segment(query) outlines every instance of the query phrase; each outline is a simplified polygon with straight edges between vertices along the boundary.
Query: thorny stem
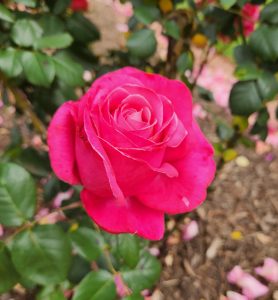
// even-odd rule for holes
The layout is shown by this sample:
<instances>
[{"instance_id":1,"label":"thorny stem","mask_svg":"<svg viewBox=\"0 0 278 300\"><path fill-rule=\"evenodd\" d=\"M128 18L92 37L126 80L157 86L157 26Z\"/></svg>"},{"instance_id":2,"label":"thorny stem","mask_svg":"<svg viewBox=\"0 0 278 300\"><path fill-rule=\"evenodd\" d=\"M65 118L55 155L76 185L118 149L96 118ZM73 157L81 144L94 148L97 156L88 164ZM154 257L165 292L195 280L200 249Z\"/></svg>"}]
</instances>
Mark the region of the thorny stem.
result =
<instances>
[{"instance_id":1,"label":"thorny stem","mask_svg":"<svg viewBox=\"0 0 278 300\"><path fill-rule=\"evenodd\" d=\"M201 64L197 74L193 82L192 87L191 89L193 90L194 89L201 74L206 64L207 64L209 55L211 50L213 46L213 44L210 44L207 48L204 55L204 58Z\"/></svg>"},{"instance_id":2,"label":"thorny stem","mask_svg":"<svg viewBox=\"0 0 278 300\"><path fill-rule=\"evenodd\" d=\"M3 97L2 92L2 87L5 87L10 97L12 97L15 101L16 106L25 114L26 114L33 124L33 125L37 132L39 132L45 140L46 134L46 129L44 125L33 110L31 103L27 98L25 94L19 89L15 87L9 86L7 80L5 77L1 72L0 74L0 79L1 87L0 94L1 98Z\"/></svg>"},{"instance_id":3,"label":"thorny stem","mask_svg":"<svg viewBox=\"0 0 278 300\"><path fill-rule=\"evenodd\" d=\"M115 270L115 269L113 265L110 253L108 246L109 245L105 245L103 249L104 257L105 260L108 268L109 268L110 272L115 275L119 273ZM96 223L93 223L93 225L98 233L101 234L101 231L99 227Z\"/></svg>"}]
</instances>

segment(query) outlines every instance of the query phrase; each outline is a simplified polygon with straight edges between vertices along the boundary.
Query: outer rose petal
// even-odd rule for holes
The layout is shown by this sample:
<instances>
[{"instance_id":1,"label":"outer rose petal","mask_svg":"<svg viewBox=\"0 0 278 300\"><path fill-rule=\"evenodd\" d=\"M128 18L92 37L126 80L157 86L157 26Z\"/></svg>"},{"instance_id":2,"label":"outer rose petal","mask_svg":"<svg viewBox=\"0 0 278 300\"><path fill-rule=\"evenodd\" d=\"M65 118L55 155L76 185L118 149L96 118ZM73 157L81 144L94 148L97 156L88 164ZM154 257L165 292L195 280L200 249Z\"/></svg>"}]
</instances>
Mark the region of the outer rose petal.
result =
<instances>
[{"instance_id":1,"label":"outer rose petal","mask_svg":"<svg viewBox=\"0 0 278 300\"><path fill-rule=\"evenodd\" d=\"M77 106L75 102L70 101L65 103L58 109L53 118L48 129L47 140L49 147L49 152L51 164L52 168L57 176L62 180L71 184L78 184L80 181L76 164L75 149L75 141L76 129L75 122Z\"/></svg>"},{"instance_id":2,"label":"outer rose petal","mask_svg":"<svg viewBox=\"0 0 278 300\"><path fill-rule=\"evenodd\" d=\"M188 135L185 141L186 145L185 147L181 147L181 151L184 151L184 158L178 161L169 161L178 171L179 176L171 178L164 175L157 175L155 179L137 196L143 204L155 209L163 211L170 214L182 213L187 212L192 210L202 203L206 197L206 190L208 186L213 180L215 172L215 163L213 159L213 150L211 146L204 137L196 122L194 121L192 129L188 130Z\"/></svg>"},{"instance_id":3,"label":"outer rose petal","mask_svg":"<svg viewBox=\"0 0 278 300\"><path fill-rule=\"evenodd\" d=\"M113 198L98 198L87 190L85 188L81 193L81 199L88 214L98 225L107 231L113 233L127 233L136 234L144 238L152 240L158 240L162 238L164 233L164 213L145 206L134 198L127 200L125 205L119 204L117 200Z\"/></svg>"}]
</instances>

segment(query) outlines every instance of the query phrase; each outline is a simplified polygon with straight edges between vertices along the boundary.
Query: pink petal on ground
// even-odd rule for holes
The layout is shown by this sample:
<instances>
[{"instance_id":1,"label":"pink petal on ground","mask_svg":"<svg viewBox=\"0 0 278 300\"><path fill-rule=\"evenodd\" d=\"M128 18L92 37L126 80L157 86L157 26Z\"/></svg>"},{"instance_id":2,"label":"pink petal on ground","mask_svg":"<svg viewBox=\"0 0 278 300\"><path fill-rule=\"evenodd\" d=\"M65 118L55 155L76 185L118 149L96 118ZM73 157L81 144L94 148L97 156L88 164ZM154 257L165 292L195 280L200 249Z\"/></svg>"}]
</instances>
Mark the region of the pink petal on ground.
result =
<instances>
[{"instance_id":1,"label":"pink petal on ground","mask_svg":"<svg viewBox=\"0 0 278 300\"><path fill-rule=\"evenodd\" d=\"M271 282L278 282L278 263L275 259L271 258L265 258L264 261L264 265L261 267L259 267L255 268L255 272L266 279Z\"/></svg>"},{"instance_id":2,"label":"pink petal on ground","mask_svg":"<svg viewBox=\"0 0 278 300\"><path fill-rule=\"evenodd\" d=\"M194 220L193 220L186 224L185 226L182 233L184 241L188 241L192 239L198 235L199 231L198 223Z\"/></svg>"},{"instance_id":3,"label":"pink petal on ground","mask_svg":"<svg viewBox=\"0 0 278 300\"><path fill-rule=\"evenodd\" d=\"M242 288L242 293L249 299L254 299L258 297L262 296L268 293L269 290L267 286L264 285L254 277L248 273L244 272L240 266L236 266L228 273L227 278L230 283L235 284L241 288Z\"/></svg>"},{"instance_id":4,"label":"pink petal on ground","mask_svg":"<svg viewBox=\"0 0 278 300\"><path fill-rule=\"evenodd\" d=\"M247 300L249 299L245 296L236 292L232 291L228 291L227 294L227 299L230 300Z\"/></svg>"}]
</instances>

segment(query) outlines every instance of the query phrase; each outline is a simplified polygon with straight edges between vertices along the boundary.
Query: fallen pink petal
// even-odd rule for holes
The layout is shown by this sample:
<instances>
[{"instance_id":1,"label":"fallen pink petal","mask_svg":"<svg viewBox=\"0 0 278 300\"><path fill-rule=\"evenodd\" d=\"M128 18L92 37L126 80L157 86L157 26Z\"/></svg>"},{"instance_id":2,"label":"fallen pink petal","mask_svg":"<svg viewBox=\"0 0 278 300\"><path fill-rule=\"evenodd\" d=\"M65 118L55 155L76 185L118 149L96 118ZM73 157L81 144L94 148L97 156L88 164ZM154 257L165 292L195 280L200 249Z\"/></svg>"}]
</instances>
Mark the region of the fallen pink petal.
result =
<instances>
[{"instance_id":1,"label":"fallen pink petal","mask_svg":"<svg viewBox=\"0 0 278 300\"><path fill-rule=\"evenodd\" d=\"M184 226L184 228L182 234L183 240L188 241L189 241L196 237L199 233L199 228L198 224L194 219Z\"/></svg>"},{"instance_id":2,"label":"fallen pink petal","mask_svg":"<svg viewBox=\"0 0 278 300\"><path fill-rule=\"evenodd\" d=\"M268 287L263 284L254 277L248 273L242 270L243 269L239 266L235 266L228 274L227 276L228 282L236 285L242 289L242 294L248 298L249 299L255 299L268 293L269 290Z\"/></svg>"},{"instance_id":3,"label":"fallen pink petal","mask_svg":"<svg viewBox=\"0 0 278 300\"><path fill-rule=\"evenodd\" d=\"M232 291L228 291L227 294L227 300L250 300L247 297L239 293Z\"/></svg>"},{"instance_id":4,"label":"fallen pink petal","mask_svg":"<svg viewBox=\"0 0 278 300\"><path fill-rule=\"evenodd\" d=\"M262 267L259 267L255 268L255 273L263 277L267 280L274 283L278 282L278 263L275 259L271 258L265 258L264 261L264 263Z\"/></svg>"}]
</instances>

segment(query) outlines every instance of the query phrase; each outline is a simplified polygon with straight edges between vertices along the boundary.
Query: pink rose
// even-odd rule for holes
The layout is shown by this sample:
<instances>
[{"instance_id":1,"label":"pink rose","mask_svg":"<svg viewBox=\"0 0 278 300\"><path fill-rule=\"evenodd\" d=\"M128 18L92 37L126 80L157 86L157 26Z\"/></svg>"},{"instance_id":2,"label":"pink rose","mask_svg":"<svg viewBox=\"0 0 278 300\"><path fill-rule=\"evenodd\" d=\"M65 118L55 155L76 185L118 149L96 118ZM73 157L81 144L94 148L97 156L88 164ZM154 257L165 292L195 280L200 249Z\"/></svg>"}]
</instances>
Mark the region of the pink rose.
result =
<instances>
[{"instance_id":1,"label":"pink rose","mask_svg":"<svg viewBox=\"0 0 278 300\"><path fill-rule=\"evenodd\" d=\"M87 11L88 9L88 1L86 0L72 0L71 5L71 9L75 11Z\"/></svg>"},{"instance_id":2,"label":"pink rose","mask_svg":"<svg viewBox=\"0 0 278 300\"><path fill-rule=\"evenodd\" d=\"M243 6L242 11L242 18L243 28L243 32L246 37L250 35L254 30L255 26L255 24L259 18L260 13L260 9L259 5L254 5L250 3L247 3Z\"/></svg>"},{"instance_id":3,"label":"pink rose","mask_svg":"<svg viewBox=\"0 0 278 300\"><path fill-rule=\"evenodd\" d=\"M48 130L48 140L51 164L58 177L71 184L81 184L84 188L81 194L81 199L88 214L100 227L112 233L135 233L144 238L156 240L162 238L164 231L164 213L175 214L191 211L203 202L206 197L206 189L213 179L215 171L212 147L205 138L192 116L192 101L190 91L183 83L154 74L147 74L130 66L107 74L96 80L84 96L77 102L69 101L63 104L54 116Z\"/></svg>"}]
</instances>

